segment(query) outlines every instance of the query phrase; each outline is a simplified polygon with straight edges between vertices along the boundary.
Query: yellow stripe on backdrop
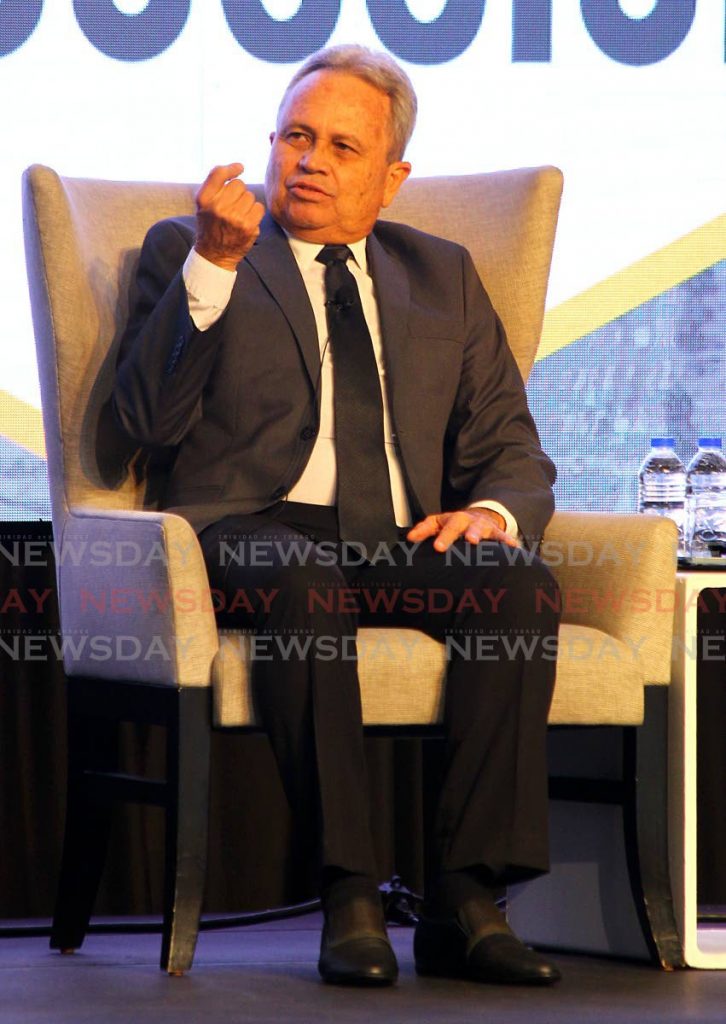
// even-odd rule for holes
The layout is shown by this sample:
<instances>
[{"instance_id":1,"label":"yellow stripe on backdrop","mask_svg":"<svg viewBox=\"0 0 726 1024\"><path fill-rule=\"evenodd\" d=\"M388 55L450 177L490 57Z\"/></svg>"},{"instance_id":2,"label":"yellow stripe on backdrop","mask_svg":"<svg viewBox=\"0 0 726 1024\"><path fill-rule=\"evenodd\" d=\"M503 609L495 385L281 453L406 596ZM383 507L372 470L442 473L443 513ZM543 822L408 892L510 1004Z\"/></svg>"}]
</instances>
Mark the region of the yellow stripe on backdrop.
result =
<instances>
[{"instance_id":1,"label":"yellow stripe on backdrop","mask_svg":"<svg viewBox=\"0 0 726 1024\"><path fill-rule=\"evenodd\" d=\"M41 458L45 458L45 444L41 413L38 409L5 391L0 388L0 434Z\"/></svg>"},{"instance_id":2,"label":"yellow stripe on backdrop","mask_svg":"<svg viewBox=\"0 0 726 1024\"><path fill-rule=\"evenodd\" d=\"M537 360L541 360L580 339L622 315L726 258L726 214L718 217L547 312ZM41 412L33 406L0 389L0 434L44 459L45 451Z\"/></svg>"},{"instance_id":3,"label":"yellow stripe on backdrop","mask_svg":"<svg viewBox=\"0 0 726 1024\"><path fill-rule=\"evenodd\" d=\"M537 359L543 359L684 281L726 258L726 214L716 218L547 312Z\"/></svg>"}]
</instances>

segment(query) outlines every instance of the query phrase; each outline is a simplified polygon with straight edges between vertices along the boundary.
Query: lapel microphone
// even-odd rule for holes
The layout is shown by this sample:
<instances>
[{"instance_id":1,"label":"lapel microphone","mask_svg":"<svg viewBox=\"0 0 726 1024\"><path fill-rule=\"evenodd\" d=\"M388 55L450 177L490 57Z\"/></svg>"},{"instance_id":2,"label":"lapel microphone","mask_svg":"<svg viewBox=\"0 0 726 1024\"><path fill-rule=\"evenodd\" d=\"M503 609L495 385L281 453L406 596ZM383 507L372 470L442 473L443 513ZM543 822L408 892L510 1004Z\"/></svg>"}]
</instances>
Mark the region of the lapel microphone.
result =
<instances>
[{"instance_id":1,"label":"lapel microphone","mask_svg":"<svg viewBox=\"0 0 726 1024\"><path fill-rule=\"evenodd\" d=\"M345 310L352 308L355 304L357 296L354 287L342 285L336 292L334 298L325 301L326 308L330 308L336 313L340 313Z\"/></svg>"}]
</instances>

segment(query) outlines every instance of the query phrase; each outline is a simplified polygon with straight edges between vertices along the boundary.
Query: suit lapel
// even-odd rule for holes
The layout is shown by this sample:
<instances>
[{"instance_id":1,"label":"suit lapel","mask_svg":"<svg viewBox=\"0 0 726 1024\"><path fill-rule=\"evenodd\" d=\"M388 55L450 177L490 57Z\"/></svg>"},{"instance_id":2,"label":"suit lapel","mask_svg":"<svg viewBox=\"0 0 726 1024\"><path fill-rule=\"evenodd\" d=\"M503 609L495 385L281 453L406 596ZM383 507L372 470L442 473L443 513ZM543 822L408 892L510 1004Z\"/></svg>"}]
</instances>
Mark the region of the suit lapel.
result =
<instances>
[{"instance_id":1,"label":"suit lapel","mask_svg":"<svg viewBox=\"0 0 726 1024\"><path fill-rule=\"evenodd\" d=\"M398 429L403 431L408 401L415 401L415 378L411 373L407 323L409 310L410 292L408 278L400 262L390 256L373 233L369 236L367 249L370 271L374 281L381 325L382 344L385 355L390 399ZM317 381L320 365L320 353L315 320L306 289L285 234L267 212L262 221L258 240L245 259L257 274L288 320L302 354L311 382Z\"/></svg>"},{"instance_id":2,"label":"suit lapel","mask_svg":"<svg viewBox=\"0 0 726 1024\"><path fill-rule=\"evenodd\" d=\"M389 397L397 429L404 432L407 403L412 402L416 409L415 385L416 381L409 364L412 356L408 331L408 320L410 300L410 288L407 274L400 263L388 254L375 235L371 234L368 241L367 254L374 283L380 318L382 347L385 355Z\"/></svg>"},{"instance_id":3,"label":"suit lapel","mask_svg":"<svg viewBox=\"0 0 726 1024\"><path fill-rule=\"evenodd\" d=\"M311 382L315 382L319 376L320 354L316 323L305 285L285 234L267 212L260 226L260 235L246 259L277 303L287 319L294 334L306 366Z\"/></svg>"},{"instance_id":4,"label":"suit lapel","mask_svg":"<svg viewBox=\"0 0 726 1024\"><path fill-rule=\"evenodd\" d=\"M414 476L417 459L417 445L418 437L417 418L420 414L421 398L418 387L417 359L421 355L412 342L409 331L410 287L407 274L401 262L389 255L375 235L370 234L367 251L370 271L374 281L380 319L382 347L385 355L387 391L394 429L398 437L401 459L412 514L415 519L423 515L419 489Z\"/></svg>"}]
</instances>

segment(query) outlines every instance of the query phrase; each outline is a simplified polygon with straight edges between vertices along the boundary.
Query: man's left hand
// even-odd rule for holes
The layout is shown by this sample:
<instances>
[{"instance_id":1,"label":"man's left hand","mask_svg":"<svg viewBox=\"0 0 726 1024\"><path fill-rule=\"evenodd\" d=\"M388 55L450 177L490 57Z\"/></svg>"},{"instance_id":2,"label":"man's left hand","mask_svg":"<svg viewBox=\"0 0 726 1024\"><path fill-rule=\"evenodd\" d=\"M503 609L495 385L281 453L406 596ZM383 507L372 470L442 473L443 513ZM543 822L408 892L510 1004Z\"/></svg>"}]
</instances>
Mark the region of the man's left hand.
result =
<instances>
[{"instance_id":1,"label":"man's left hand","mask_svg":"<svg viewBox=\"0 0 726 1024\"><path fill-rule=\"evenodd\" d=\"M493 510L485 508L472 508L451 512L444 512L430 515L412 527L407 535L407 539L415 542L424 540L430 537L435 537L434 546L438 551L446 551L453 542L462 536L471 544L476 544L483 540L489 540L504 543L513 547L519 547L519 540L504 531L505 523L503 516Z\"/></svg>"}]
</instances>

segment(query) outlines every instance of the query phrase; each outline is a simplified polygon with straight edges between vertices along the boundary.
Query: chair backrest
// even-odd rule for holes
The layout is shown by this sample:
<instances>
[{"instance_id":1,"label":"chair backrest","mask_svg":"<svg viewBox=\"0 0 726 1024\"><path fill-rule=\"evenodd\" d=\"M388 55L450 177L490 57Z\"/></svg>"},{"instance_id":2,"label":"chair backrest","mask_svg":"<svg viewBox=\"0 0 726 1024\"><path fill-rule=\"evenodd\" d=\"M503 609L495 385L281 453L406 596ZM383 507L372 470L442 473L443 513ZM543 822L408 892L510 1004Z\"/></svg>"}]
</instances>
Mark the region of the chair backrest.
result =
<instances>
[{"instance_id":1,"label":"chair backrest","mask_svg":"<svg viewBox=\"0 0 726 1024\"><path fill-rule=\"evenodd\" d=\"M100 413L111 390L117 346L128 314L130 290L141 244L148 228L160 218L194 212L194 185L107 181L62 177L50 168L36 165L24 172L23 203L27 262L38 359L54 524L58 537L69 508L87 505L104 508L142 508L146 487L132 475L111 485L97 463L96 435ZM471 253L479 273L506 328L510 344L525 380L531 368L539 341L562 183L560 171L547 167L474 175L410 180L384 216L463 243Z\"/></svg>"}]
</instances>

